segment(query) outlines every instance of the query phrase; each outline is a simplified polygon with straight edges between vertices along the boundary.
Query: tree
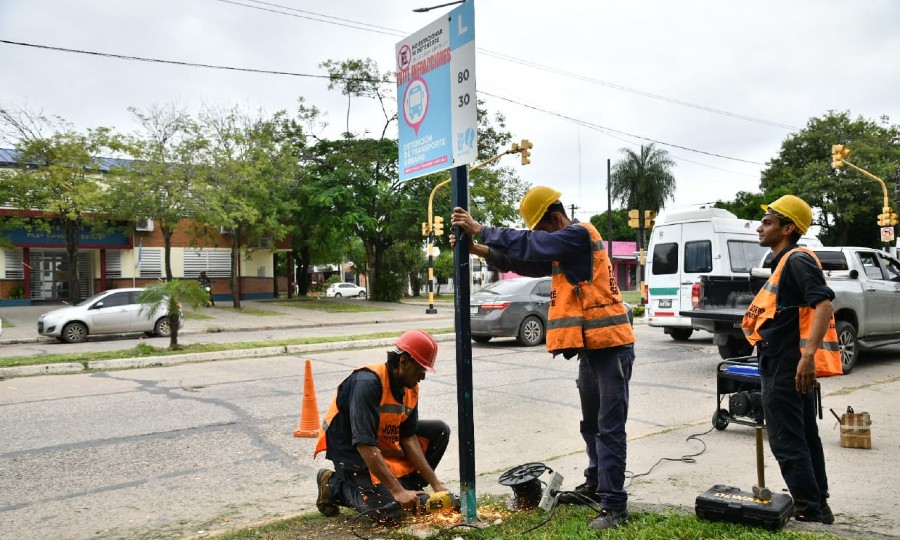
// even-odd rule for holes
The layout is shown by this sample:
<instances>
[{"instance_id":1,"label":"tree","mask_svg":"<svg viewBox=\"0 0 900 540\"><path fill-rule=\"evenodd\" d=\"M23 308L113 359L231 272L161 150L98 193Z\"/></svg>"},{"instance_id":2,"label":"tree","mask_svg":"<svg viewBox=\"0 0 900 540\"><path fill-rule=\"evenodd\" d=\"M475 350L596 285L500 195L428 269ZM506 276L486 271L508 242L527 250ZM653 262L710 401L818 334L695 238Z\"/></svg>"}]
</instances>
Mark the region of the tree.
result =
<instances>
[{"instance_id":1,"label":"tree","mask_svg":"<svg viewBox=\"0 0 900 540\"><path fill-rule=\"evenodd\" d=\"M435 294L439 296L441 284L448 283L448 280L454 277L455 273L454 264L454 256L453 251L449 249L441 250L439 255L434 258L434 263L433 267L435 283Z\"/></svg>"},{"instance_id":2,"label":"tree","mask_svg":"<svg viewBox=\"0 0 900 540\"><path fill-rule=\"evenodd\" d=\"M831 145L844 143L853 153L849 161L883 179L890 179L900 164L900 126L891 124L888 117L881 117L878 122L859 117L852 120L849 112L829 112L822 117L810 119L804 129L786 138L777 156L769 162L761 177L761 187L767 203L788 192L801 197L815 209L813 223L821 227L820 235L825 245L850 245L875 246L880 244L879 229L875 222L883 204L883 191L880 184L846 167L835 170L831 168ZM890 196L896 185L896 179L888 188Z\"/></svg>"},{"instance_id":3,"label":"tree","mask_svg":"<svg viewBox=\"0 0 900 540\"><path fill-rule=\"evenodd\" d=\"M164 241L164 262L166 279L170 281L174 278L171 266L171 239L179 222L193 212L191 205L196 184L204 175L205 167L201 160L207 141L199 131L199 127L188 114L173 104L165 106L153 105L146 112L135 108L128 109L141 124L142 132L129 138L127 150L135 159L119 172L120 180L114 185L113 192L119 208L127 211L135 218L152 218L159 227Z\"/></svg>"},{"instance_id":4,"label":"tree","mask_svg":"<svg viewBox=\"0 0 900 540\"><path fill-rule=\"evenodd\" d=\"M87 226L101 231L109 226L109 219L116 216L116 211L109 203L98 157L111 154L122 148L118 137L110 129L102 127L88 130L84 133L77 132L60 118L50 118L22 109L0 108L0 131L5 139L12 141L17 151L18 168L9 178L7 188L13 207L23 209L38 209L42 214L29 222L48 231L56 224L62 231L66 247L68 299L74 304L81 300L77 260L81 236Z\"/></svg>"},{"instance_id":5,"label":"tree","mask_svg":"<svg viewBox=\"0 0 900 540\"><path fill-rule=\"evenodd\" d=\"M350 138L352 134L349 126L351 99L355 97L364 97L373 98L377 100L384 115L387 120L382 129L381 136L383 140L387 129L392 120L396 119L396 113L390 114L388 102L390 95L387 90L393 83L393 76L391 72L380 73L377 63L370 58L365 59L350 59L342 61L327 60L319 65L329 73L329 91L339 87L342 94L346 95L348 99L346 118L346 129L344 136Z\"/></svg>"},{"instance_id":6,"label":"tree","mask_svg":"<svg viewBox=\"0 0 900 540\"><path fill-rule=\"evenodd\" d=\"M197 215L204 223L228 232L231 249L231 285L233 308L240 309L240 257L242 248L249 242L267 237L280 241L289 231L288 218L293 203L288 196L292 179L290 150L278 143L275 122L251 116L236 108L218 109L207 108L200 115L201 128L209 143L206 149L208 174L194 191Z\"/></svg>"},{"instance_id":7,"label":"tree","mask_svg":"<svg viewBox=\"0 0 900 540\"><path fill-rule=\"evenodd\" d=\"M179 349L178 340L179 322L182 316L182 305L186 305L194 309L206 304L207 295L198 282L193 280L177 280L161 281L148 286L138 295L138 301L142 304L138 314L142 316L148 316L166 304L168 312L168 320L170 331L170 351Z\"/></svg>"},{"instance_id":8,"label":"tree","mask_svg":"<svg viewBox=\"0 0 900 540\"><path fill-rule=\"evenodd\" d=\"M650 144L641 147L639 154L628 148L621 148L624 158L613 166L610 180L612 197L620 202L628 209L636 209L642 217L646 210L657 212L665 206L665 202L674 197L676 181L671 171L675 164L666 151ZM641 219L637 237L639 249L646 247L646 237L643 219Z\"/></svg>"},{"instance_id":9,"label":"tree","mask_svg":"<svg viewBox=\"0 0 900 540\"><path fill-rule=\"evenodd\" d=\"M597 229L605 239L616 241L631 241L634 237L634 230L628 224L628 209L612 210L613 231L611 238L607 238L608 232L608 216L609 212L605 212L591 216L590 221Z\"/></svg>"},{"instance_id":10,"label":"tree","mask_svg":"<svg viewBox=\"0 0 900 540\"><path fill-rule=\"evenodd\" d=\"M761 205L771 202L785 193L769 198L761 193L753 193L742 191L738 191L733 201L717 201L714 205L714 207L727 210L735 214L738 218L756 221L760 219L761 215Z\"/></svg>"}]
</instances>

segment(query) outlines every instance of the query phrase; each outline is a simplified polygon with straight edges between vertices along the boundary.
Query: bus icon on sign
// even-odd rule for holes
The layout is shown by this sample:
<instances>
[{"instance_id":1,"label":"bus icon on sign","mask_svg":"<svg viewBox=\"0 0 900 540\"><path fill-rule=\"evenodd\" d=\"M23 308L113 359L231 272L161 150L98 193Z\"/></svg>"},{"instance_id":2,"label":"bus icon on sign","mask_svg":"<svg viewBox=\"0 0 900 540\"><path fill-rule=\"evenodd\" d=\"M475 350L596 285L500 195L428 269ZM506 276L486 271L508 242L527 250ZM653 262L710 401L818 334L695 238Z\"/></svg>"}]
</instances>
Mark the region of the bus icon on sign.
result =
<instances>
[{"instance_id":1,"label":"bus icon on sign","mask_svg":"<svg viewBox=\"0 0 900 540\"><path fill-rule=\"evenodd\" d=\"M414 86L410 91L408 97L408 107L410 119L415 119L423 115L423 108L424 94L421 86Z\"/></svg>"}]
</instances>

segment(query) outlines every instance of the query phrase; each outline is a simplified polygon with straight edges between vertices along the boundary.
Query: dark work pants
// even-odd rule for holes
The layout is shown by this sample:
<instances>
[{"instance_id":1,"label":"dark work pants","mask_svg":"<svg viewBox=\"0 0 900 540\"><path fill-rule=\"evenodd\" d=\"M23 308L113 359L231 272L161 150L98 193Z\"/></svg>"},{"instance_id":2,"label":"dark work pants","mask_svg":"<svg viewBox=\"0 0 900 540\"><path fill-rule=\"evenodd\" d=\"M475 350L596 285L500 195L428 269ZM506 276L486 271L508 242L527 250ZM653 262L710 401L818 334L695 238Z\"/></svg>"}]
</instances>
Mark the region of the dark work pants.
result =
<instances>
[{"instance_id":1,"label":"dark work pants","mask_svg":"<svg viewBox=\"0 0 900 540\"><path fill-rule=\"evenodd\" d=\"M399 508L385 509L386 506L395 501L389 490L381 483L373 484L369 468L348 468L335 464L336 470L331 482L331 490L332 496L337 504L353 508L375 521L393 522L398 519L400 512ZM426 439L428 443L424 451L425 459L434 471L441 460L448 445L450 436L450 428L445 422L438 420L419 420L416 432L417 437ZM415 471L397 479L406 490L420 491L429 484L416 470Z\"/></svg>"},{"instance_id":2,"label":"dark work pants","mask_svg":"<svg viewBox=\"0 0 900 540\"><path fill-rule=\"evenodd\" d=\"M794 500L795 509L813 520L821 517L820 505L825 502L828 495L828 486L823 449L817 426L817 412L815 392L801 394L796 390L795 377L798 362L767 356L761 353L759 357L762 386L762 399L770 448L778 463L784 480Z\"/></svg>"},{"instance_id":3,"label":"dark work pants","mask_svg":"<svg viewBox=\"0 0 900 540\"><path fill-rule=\"evenodd\" d=\"M624 510L627 505L627 493L624 488L624 476L626 465L627 444L625 428L629 403L629 383L635 358L633 346L628 345L614 348L582 351L579 355L579 370L577 382L582 409L581 434L585 441L589 464L584 472L587 482L596 485L604 509L615 511Z\"/></svg>"}]
</instances>

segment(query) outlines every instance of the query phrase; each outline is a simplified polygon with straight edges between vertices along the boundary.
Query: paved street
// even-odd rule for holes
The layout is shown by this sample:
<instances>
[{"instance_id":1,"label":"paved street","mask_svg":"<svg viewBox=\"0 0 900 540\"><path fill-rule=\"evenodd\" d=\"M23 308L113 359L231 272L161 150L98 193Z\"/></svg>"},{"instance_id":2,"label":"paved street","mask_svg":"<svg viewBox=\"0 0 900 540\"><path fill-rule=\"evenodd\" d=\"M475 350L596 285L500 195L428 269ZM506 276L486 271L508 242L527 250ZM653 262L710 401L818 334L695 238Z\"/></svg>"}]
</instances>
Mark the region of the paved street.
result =
<instances>
[{"instance_id":1,"label":"paved street","mask_svg":"<svg viewBox=\"0 0 900 540\"><path fill-rule=\"evenodd\" d=\"M353 367L384 359L384 348L187 364L169 367L70 375L15 378L0 382L0 492L0 539L176 538L314 510L314 472L328 462L311 459L314 440L291 437L300 415L305 359L312 360L319 410L323 414L336 386ZM542 348L519 348L510 340L496 340L473 348L476 444L477 493L510 493L496 481L508 468L534 461L543 462L565 475L565 489L582 482L583 446L578 430L579 408L574 384L577 362L551 358ZM875 449L868 451L839 448L830 415L820 423L832 482L832 505L837 515L836 533L874 538L900 530L900 518L886 493L893 492L893 471L900 449L896 404L900 384L896 375L897 348L871 354L851 376L825 380L825 406L841 410L849 404L873 414ZM718 358L708 336L677 344L657 329L637 325L638 344L629 427L629 470L643 473L661 457L676 457L701 450L687 435L708 431L715 406L715 368ZM709 449L693 464L665 463L630 487L632 502L691 507L695 496L717 482L749 488L755 481L752 429L742 425L702 436ZM440 417L457 428L455 364L452 342L442 342L436 370L422 385L422 417ZM438 472L451 487L458 489L458 447L455 438ZM775 490L784 486L768 451L768 481ZM810 529L810 525L791 523L789 529Z\"/></svg>"}]
</instances>

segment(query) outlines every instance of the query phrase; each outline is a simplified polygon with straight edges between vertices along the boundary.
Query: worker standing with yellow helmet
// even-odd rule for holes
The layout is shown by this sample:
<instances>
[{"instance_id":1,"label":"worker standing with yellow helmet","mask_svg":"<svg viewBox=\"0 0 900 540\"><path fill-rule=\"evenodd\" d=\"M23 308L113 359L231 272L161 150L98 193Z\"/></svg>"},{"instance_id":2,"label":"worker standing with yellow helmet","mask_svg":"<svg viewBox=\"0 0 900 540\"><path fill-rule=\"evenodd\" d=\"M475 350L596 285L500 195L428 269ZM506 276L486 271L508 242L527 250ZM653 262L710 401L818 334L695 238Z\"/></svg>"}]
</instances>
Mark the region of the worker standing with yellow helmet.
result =
<instances>
[{"instance_id":1,"label":"worker standing with yellow helmet","mask_svg":"<svg viewBox=\"0 0 900 540\"><path fill-rule=\"evenodd\" d=\"M578 388L582 411L581 433L585 441L589 463L584 472L586 481L575 489L576 497L571 502L586 498L601 504L602 512L589 526L599 530L615 528L627 520L627 493L624 488L626 456L626 425L629 397L629 386L634 360L634 333L600 234L590 223L582 223L568 217L560 200L561 192L547 186L537 186L527 192L518 209L529 230L482 226L461 208L454 208L450 222L481 243L471 242L470 252L486 259L489 264L501 270L534 277L552 275L552 287L546 343L549 352L569 358L578 355L579 361Z\"/></svg>"},{"instance_id":2,"label":"worker standing with yellow helmet","mask_svg":"<svg viewBox=\"0 0 900 540\"><path fill-rule=\"evenodd\" d=\"M833 366L830 374L840 373L840 352L834 325L832 301L835 293L827 286L819 260L811 250L796 245L801 236L807 232L812 220L812 210L806 202L794 195L786 195L761 208L765 213L757 230L761 246L770 248L774 256L771 261L772 275L754 299L743 320L742 327L749 342L756 346L761 380L761 393L769 444L793 499L796 520L832 524L835 516L826 501L829 496L824 453L816 422L817 405L816 356Z\"/></svg>"}]
</instances>

